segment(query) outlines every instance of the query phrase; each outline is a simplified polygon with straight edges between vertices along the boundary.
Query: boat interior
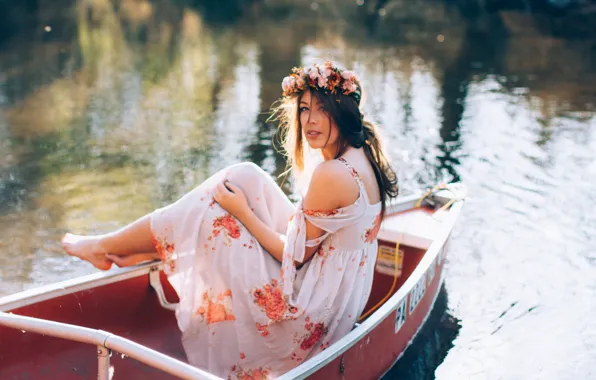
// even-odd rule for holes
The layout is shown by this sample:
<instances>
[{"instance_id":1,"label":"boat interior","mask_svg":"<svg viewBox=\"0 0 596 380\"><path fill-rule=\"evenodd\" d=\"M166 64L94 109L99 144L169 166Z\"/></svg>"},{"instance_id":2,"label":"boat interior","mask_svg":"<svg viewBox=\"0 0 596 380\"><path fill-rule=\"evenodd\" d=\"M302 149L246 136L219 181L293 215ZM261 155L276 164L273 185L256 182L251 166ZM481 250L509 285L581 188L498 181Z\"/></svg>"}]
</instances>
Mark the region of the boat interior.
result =
<instances>
[{"instance_id":1,"label":"boat interior","mask_svg":"<svg viewBox=\"0 0 596 380\"><path fill-rule=\"evenodd\" d=\"M41 299L31 304L8 310L0 298L0 310L33 317L108 331L185 362L186 360L174 312L163 307L150 284L149 277L146 273L142 275L124 277L114 282L73 292L66 292L53 298ZM97 373L96 347L89 345L0 326L0 379L86 379L95 378ZM400 288L417 266L438 234L441 224L434 215L436 209L428 207L418 207L390 214L385 220L379 235L379 251L372 291L364 315L374 315L367 312L387 299ZM143 379L174 379L175 377L114 352L111 358L111 370L117 378L138 378L139 373L143 373ZM171 302L177 302L177 297L164 274L160 272L160 277L166 297Z\"/></svg>"}]
</instances>

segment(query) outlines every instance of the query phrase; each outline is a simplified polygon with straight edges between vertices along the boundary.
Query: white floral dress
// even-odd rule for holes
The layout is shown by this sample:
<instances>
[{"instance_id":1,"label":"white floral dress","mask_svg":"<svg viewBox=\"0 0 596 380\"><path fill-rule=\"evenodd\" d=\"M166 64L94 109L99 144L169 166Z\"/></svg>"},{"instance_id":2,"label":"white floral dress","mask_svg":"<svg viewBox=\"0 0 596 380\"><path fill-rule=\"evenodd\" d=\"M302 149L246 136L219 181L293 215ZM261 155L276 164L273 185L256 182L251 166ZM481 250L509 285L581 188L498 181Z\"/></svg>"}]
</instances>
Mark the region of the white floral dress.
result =
<instances>
[{"instance_id":1,"label":"white floral dress","mask_svg":"<svg viewBox=\"0 0 596 380\"><path fill-rule=\"evenodd\" d=\"M220 171L172 205L156 210L151 216L151 227L156 247L162 256L170 281L181 298L176 313L188 362L223 378L236 379L264 379L279 376L332 344L350 331L364 308L371 289L377 249L376 235L380 227L381 203L370 204L363 184L356 171L344 159L340 158L360 186L360 196L353 205L329 211L303 210L301 202L295 207L268 174L252 163L239 163ZM262 221L287 237L282 264L265 251L245 227L216 203L211 195L215 185L225 178L243 189L250 206ZM305 241L305 219L327 232L315 241ZM306 246L314 246L323 242L311 259L298 270L294 264L295 260L302 261Z\"/></svg>"}]
</instances>

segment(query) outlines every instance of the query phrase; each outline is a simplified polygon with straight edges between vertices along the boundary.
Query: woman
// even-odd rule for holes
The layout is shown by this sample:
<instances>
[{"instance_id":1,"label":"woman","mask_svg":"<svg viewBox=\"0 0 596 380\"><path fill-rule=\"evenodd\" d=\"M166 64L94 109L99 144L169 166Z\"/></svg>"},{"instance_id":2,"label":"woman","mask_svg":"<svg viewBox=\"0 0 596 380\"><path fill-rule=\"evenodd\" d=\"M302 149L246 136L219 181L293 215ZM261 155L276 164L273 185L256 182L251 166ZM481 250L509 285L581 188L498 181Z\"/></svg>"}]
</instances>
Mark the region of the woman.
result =
<instances>
[{"instance_id":1,"label":"woman","mask_svg":"<svg viewBox=\"0 0 596 380\"><path fill-rule=\"evenodd\" d=\"M170 281L181 298L176 314L189 362L222 377L243 379L273 377L284 373L327 347L350 331L364 308L371 288L377 249L376 235L383 217L387 198L397 196L396 176L384 156L373 125L365 121L359 109L361 86L353 73L328 63L295 70L283 82L283 99L278 111L286 133L284 144L295 175L305 174L305 141L324 158L312 173L306 194L297 206L293 206L271 177L254 164L244 163L233 165L217 173L175 203L143 217L118 231L106 235L86 237L67 234L63 240L65 251L86 260L101 269L109 269L113 263L123 266L154 258L163 259Z\"/></svg>"}]
</instances>

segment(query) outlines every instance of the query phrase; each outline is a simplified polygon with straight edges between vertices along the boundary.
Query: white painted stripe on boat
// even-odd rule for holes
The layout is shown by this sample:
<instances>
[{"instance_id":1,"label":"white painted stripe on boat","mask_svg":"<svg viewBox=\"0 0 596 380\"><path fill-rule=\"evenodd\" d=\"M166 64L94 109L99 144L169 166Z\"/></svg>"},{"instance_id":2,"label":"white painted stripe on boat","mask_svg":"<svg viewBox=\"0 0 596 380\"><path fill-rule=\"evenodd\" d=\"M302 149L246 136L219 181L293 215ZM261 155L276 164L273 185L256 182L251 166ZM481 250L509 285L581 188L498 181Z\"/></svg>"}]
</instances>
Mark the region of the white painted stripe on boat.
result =
<instances>
[{"instance_id":1,"label":"white painted stripe on boat","mask_svg":"<svg viewBox=\"0 0 596 380\"><path fill-rule=\"evenodd\" d=\"M161 262L153 262L125 268L117 268L104 272L100 272L85 276L78 277L74 279L64 281L28 290L0 298L0 311L5 311L12 310L61 296L105 285L148 274L151 268L157 266L161 267Z\"/></svg>"}]
</instances>

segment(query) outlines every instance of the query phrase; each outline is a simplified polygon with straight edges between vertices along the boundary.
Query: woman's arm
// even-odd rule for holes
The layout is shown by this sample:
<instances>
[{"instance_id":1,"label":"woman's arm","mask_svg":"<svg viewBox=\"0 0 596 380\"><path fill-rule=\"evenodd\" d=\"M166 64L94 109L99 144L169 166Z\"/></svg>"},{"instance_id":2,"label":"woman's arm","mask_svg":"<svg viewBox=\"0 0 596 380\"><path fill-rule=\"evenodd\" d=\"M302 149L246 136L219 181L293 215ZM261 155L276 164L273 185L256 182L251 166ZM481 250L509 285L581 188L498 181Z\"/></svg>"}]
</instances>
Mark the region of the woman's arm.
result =
<instances>
[{"instance_id":1,"label":"woman's arm","mask_svg":"<svg viewBox=\"0 0 596 380\"><path fill-rule=\"evenodd\" d=\"M283 252L285 244L285 236L272 229L261 220L258 217L250 207L246 196L242 190L231 182L226 180L216 185L213 196L220 206L239 220L256 239L262 247L281 263L283 259Z\"/></svg>"},{"instance_id":2,"label":"woman's arm","mask_svg":"<svg viewBox=\"0 0 596 380\"><path fill-rule=\"evenodd\" d=\"M354 202L358 198L359 189L341 163L334 161L327 161L318 165L314 172L306 195L303 202L304 209L324 211L346 206ZM261 246L277 260L282 263L285 243L285 235L279 233L267 225L248 207L238 207L236 212L231 212L247 229L257 240ZM325 231L312 224L306 219L306 240L312 240L324 235ZM304 262L308 261L320 246L306 247ZM225 189L222 184L219 190L219 195L216 195L216 200L226 202L220 198ZM232 184L230 190L237 192L238 188ZM338 189L342 189L342 193L338 193Z\"/></svg>"},{"instance_id":3,"label":"woman's arm","mask_svg":"<svg viewBox=\"0 0 596 380\"><path fill-rule=\"evenodd\" d=\"M303 210L329 211L352 204L356 201L359 195L359 187L346 169L343 163L336 160L332 160L323 162L317 166L314 172L306 195L303 202ZM319 228L311 223L306 218L306 240L312 240L324 235L325 230ZM303 262L307 262L315 254L319 248L320 244L314 247L306 247L305 254Z\"/></svg>"},{"instance_id":4,"label":"woman's arm","mask_svg":"<svg viewBox=\"0 0 596 380\"><path fill-rule=\"evenodd\" d=\"M279 233L267 225L249 208L243 213L236 216L237 218L248 230L256 239L263 248L272 255L275 259L281 263L283 258L283 253L285 242L285 235Z\"/></svg>"}]
</instances>

